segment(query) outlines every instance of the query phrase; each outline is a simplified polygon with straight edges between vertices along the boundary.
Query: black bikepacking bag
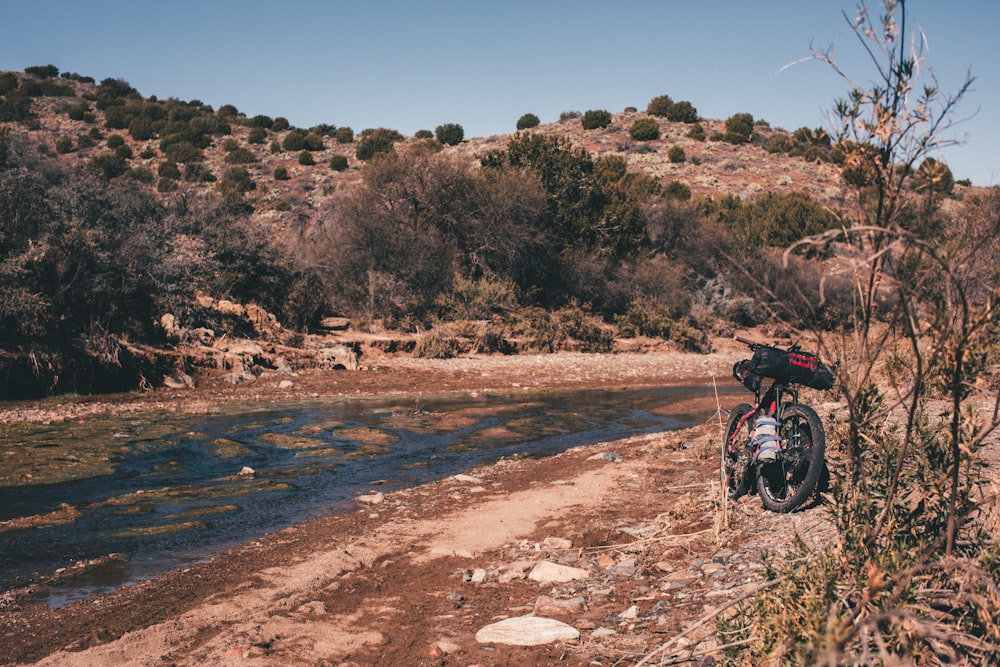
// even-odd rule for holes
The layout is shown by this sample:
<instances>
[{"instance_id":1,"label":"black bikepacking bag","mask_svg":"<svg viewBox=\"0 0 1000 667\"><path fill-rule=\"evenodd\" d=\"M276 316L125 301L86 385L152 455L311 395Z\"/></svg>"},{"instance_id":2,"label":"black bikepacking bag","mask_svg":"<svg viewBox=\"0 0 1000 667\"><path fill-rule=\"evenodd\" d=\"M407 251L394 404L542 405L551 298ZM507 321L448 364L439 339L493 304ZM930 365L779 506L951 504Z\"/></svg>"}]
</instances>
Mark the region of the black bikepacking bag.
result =
<instances>
[{"instance_id":1,"label":"black bikepacking bag","mask_svg":"<svg viewBox=\"0 0 1000 667\"><path fill-rule=\"evenodd\" d=\"M736 378L753 391L759 386L760 380L756 379L756 388L747 383L754 382L753 375L772 378L779 382L787 384L800 384L814 389L825 390L832 387L835 379L833 370L825 364L815 355L794 348L790 351L771 346L758 346L755 351L752 359L740 371L747 379ZM734 366L734 376L738 371Z\"/></svg>"}]
</instances>

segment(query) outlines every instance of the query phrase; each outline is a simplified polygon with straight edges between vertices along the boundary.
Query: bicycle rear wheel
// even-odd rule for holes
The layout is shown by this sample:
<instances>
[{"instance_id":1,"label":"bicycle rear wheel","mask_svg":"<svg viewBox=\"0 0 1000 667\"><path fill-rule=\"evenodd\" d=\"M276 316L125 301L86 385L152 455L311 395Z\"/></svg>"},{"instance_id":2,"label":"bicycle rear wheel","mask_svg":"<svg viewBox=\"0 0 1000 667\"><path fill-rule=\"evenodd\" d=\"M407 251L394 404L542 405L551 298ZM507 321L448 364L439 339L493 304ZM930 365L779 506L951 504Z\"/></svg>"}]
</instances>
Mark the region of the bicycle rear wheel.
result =
<instances>
[{"instance_id":1,"label":"bicycle rear wheel","mask_svg":"<svg viewBox=\"0 0 1000 667\"><path fill-rule=\"evenodd\" d=\"M793 511L806 502L816 489L825 465L825 436L820 418L812 408L801 404L785 405L780 421L781 455L774 462L761 466L758 476L758 490L764 506L769 510L784 513Z\"/></svg>"}]
</instances>

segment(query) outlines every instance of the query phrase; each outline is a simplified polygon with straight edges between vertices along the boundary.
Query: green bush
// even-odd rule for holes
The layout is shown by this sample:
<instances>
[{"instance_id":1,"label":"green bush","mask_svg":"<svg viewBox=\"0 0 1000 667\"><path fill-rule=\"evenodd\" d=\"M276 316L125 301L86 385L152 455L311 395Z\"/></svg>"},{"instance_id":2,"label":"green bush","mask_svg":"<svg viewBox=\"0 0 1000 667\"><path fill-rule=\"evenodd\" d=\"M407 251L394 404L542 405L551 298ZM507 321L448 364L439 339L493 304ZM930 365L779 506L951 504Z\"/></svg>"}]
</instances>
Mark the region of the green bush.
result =
<instances>
[{"instance_id":1,"label":"green bush","mask_svg":"<svg viewBox=\"0 0 1000 667\"><path fill-rule=\"evenodd\" d=\"M654 118L648 117L635 120L629 130L630 136L637 141L645 141L656 140L660 138L660 129L659 124Z\"/></svg>"},{"instance_id":2,"label":"green bush","mask_svg":"<svg viewBox=\"0 0 1000 667\"><path fill-rule=\"evenodd\" d=\"M237 122L240 116L239 110L233 104L223 104L216 112L216 116L221 119L231 120L232 121Z\"/></svg>"},{"instance_id":3,"label":"green bush","mask_svg":"<svg viewBox=\"0 0 1000 667\"><path fill-rule=\"evenodd\" d=\"M580 111L567 111L561 112L559 117L560 121L573 120L581 117L582 115Z\"/></svg>"},{"instance_id":4,"label":"green bush","mask_svg":"<svg viewBox=\"0 0 1000 667\"><path fill-rule=\"evenodd\" d=\"M678 146L672 146L668 152L668 158L671 163L684 163L686 160L686 156L685 152L682 147Z\"/></svg>"},{"instance_id":5,"label":"green bush","mask_svg":"<svg viewBox=\"0 0 1000 667\"><path fill-rule=\"evenodd\" d=\"M178 189L178 183L176 179L161 177L157 183L157 191L161 193L167 193L175 191Z\"/></svg>"},{"instance_id":6,"label":"green bush","mask_svg":"<svg viewBox=\"0 0 1000 667\"><path fill-rule=\"evenodd\" d=\"M299 153L297 160L299 165L307 166L311 166L316 164L311 152L304 150Z\"/></svg>"},{"instance_id":7,"label":"green bush","mask_svg":"<svg viewBox=\"0 0 1000 667\"><path fill-rule=\"evenodd\" d=\"M526 113L519 118L516 125L516 129L520 131L521 130L530 129L536 127L540 124L540 120L537 115L530 113Z\"/></svg>"},{"instance_id":8,"label":"green bush","mask_svg":"<svg viewBox=\"0 0 1000 667\"><path fill-rule=\"evenodd\" d=\"M180 142L168 144L165 149L161 142L161 149L166 157L172 161L180 163L186 163L202 161L203 157L202 150L190 142L186 141L178 141Z\"/></svg>"},{"instance_id":9,"label":"green bush","mask_svg":"<svg viewBox=\"0 0 1000 667\"><path fill-rule=\"evenodd\" d=\"M284 150L289 151L300 151L305 149L307 133L305 130L298 129L292 130L283 138L281 145Z\"/></svg>"},{"instance_id":10,"label":"green bush","mask_svg":"<svg viewBox=\"0 0 1000 667\"><path fill-rule=\"evenodd\" d=\"M116 149L125 145L124 140L122 136L117 134L113 134L108 137L106 141L107 147L111 149Z\"/></svg>"},{"instance_id":11,"label":"green bush","mask_svg":"<svg viewBox=\"0 0 1000 667\"><path fill-rule=\"evenodd\" d=\"M103 153L94 156L90 161L90 167L93 172L106 179L112 179L122 175L127 171L128 167L127 162L123 154L116 153Z\"/></svg>"},{"instance_id":12,"label":"green bush","mask_svg":"<svg viewBox=\"0 0 1000 667\"><path fill-rule=\"evenodd\" d=\"M237 148L228 152L223 160L227 164L247 164L254 163L259 161L255 153L247 148L238 146Z\"/></svg>"},{"instance_id":13,"label":"green bush","mask_svg":"<svg viewBox=\"0 0 1000 667\"><path fill-rule=\"evenodd\" d=\"M606 110L589 110L583 114L581 121L582 128L586 130L599 129L605 128L609 126L613 119L612 115Z\"/></svg>"},{"instance_id":14,"label":"green bush","mask_svg":"<svg viewBox=\"0 0 1000 667\"><path fill-rule=\"evenodd\" d=\"M134 167L125 172L124 177L131 180L146 184L152 184L156 178L150 169L143 167Z\"/></svg>"},{"instance_id":15,"label":"green bush","mask_svg":"<svg viewBox=\"0 0 1000 667\"><path fill-rule=\"evenodd\" d=\"M203 183L216 181L216 176L204 163L196 162L186 164L184 171L184 181L191 182Z\"/></svg>"},{"instance_id":16,"label":"green bush","mask_svg":"<svg viewBox=\"0 0 1000 667\"><path fill-rule=\"evenodd\" d=\"M222 147L224 151L229 152L236 150L240 147L239 143L236 139L228 138L222 143Z\"/></svg>"},{"instance_id":17,"label":"green bush","mask_svg":"<svg viewBox=\"0 0 1000 667\"><path fill-rule=\"evenodd\" d=\"M260 127L253 127L248 135L248 143L253 145L262 144L266 141L267 135L267 129Z\"/></svg>"},{"instance_id":18,"label":"green bush","mask_svg":"<svg viewBox=\"0 0 1000 667\"><path fill-rule=\"evenodd\" d=\"M256 115L247 121L247 125L252 128L261 128L266 130L270 130L274 124L274 120L270 117L265 115Z\"/></svg>"},{"instance_id":19,"label":"green bush","mask_svg":"<svg viewBox=\"0 0 1000 667\"><path fill-rule=\"evenodd\" d=\"M737 144L748 143L752 139L754 124L753 116L748 113L738 113L728 118L725 122L725 132L723 136L723 140L729 143Z\"/></svg>"},{"instance_id":20,"label":"green bush","mask_svg":"<svg viewBox=\"0 0 1000 667\"><path fill-rule=\"evenodd\" d=\"M270 129L275 132L282 131L289 129L290 124L287 118L281 117L276 117L273 122Z\"/></svg>"},{"instance_id":21,"label":"green bush","mask_svg":"<svg viewBox=\"0 0 1000 667\"><path fill-rule=\"evenodd\" d=\"M336 130L335 137L336 142L340 144L348 144L354 142L354 133L351 127L344 126L346 127L341 127Z\"/></svg>"},{"instance_id":22,"label":"green bush","mask_svg":"<svg viewBox=\"0 0 1000 667\"><path fill-rule=\"evenodd\" d=\"M356 149L356 156L358 160L366 161L372 159L376 154L392 152L394 149L394 143L401 138L396 131L380 128L363 134Z\"/></svg>"},{"instance_id":23,"label":"green bush","mask_svg":"<svg viewBox=\"0 0 1000 667\"><path fill-rule=\"evenodd\" d=\"M697 111L691 103L686 101L679 101L672 105L668 110L665 117L671 122L694 123L698 122L698 116Z\"/></svg>"},{"instance_id":24,"label":"green bush","mask_svg":"<svg viewBox=\"0 0 1000 667\"><path fill-rule=\"evenodd\" d=\"M690 200L692 195L690 187L686 183L679 181L672 181L663 186L663 193L666 198L682 201L686 201Z\"/></svg>"},{"instance_id":25,"label":"green bush","mask_svg":"<svg viewBox=\"0 0 1000 667\"><path fill-rule=\"evenodd\" d=\"M25 68L24 72L29 75L41 79L46 79L58 77L59 73L59 69L53 65L49 64L44 66L33 66Z\"/></svg>"},{"instance_id":26,"label":"green bush","mask_svg":"<svg viewBox=\"0 0 1000 667\"><path fill-rule=\"evenodd\" d=\"M144 116L137 116L129 122L127 129L130 136L137 141L146 141L156 136L157 132L157 126L156 122Z\"/></svg>"},{"instance_id":27,"label":"green bush","mask_svg":"<svg viewBox=\"0 0 1000 667\"><path fill-rule=\"evenodd\" d=\"M89 123L93 123L96 119L89 106L85 101L81 101L80 103L70 106L67 112L68 117L72 120Z\"/></svg>"},{"instance_id":28,"label":"green bush","mask_svg":"<svg viewBox=\"0 0 1000 667\"><path fill-rule=\"evenodd\" d=\"M284 200L278 200L275 205L275 210L281 212L286 212L291 210L291 205L288 201Z\"/></svg>"},{"instance_id":29,"label":"green bush","mask_svg":"<svg viewBox=\"0 0 1000 667\"><path fill-rule=\"evenodd\" d=\"M460 143L464 140L464 130L461 125L454 123L448 123L438 126L435 130L435 135L439 142L446 145L456 145Z\"/></svg>"},{"instance_id":30,"label":"green bush","mask_svg":"<svg viewBox=\"0 0 1000 667\"><path fill-rule=\"evenodd\" d=\"M330 158L329 163L330 168L334 171L343 171L347 169L349 165L347 156L336 154Z\"/></svg>"},{"instance_id":31,"label":"green bush","mask_svg":"<svg viewBox=\"0 0 1000 667\"><path fill-rule=\"evenodd\" d=\"M647 107L646 113L652 116L663 117L667 117L670 110L674 104L673 100L667 95L661 95L653 98L649 103Z\"/></svg>"},{"instance_id":32,"label":"green bush","mask_svg":"<svg viewBox=\"0 0 1000 667\"><path fill-rule=\"evenodd\" d=\"M242 167L233 167L226 171L223 176L218 185L219 190L225 194L241 194L256 189L256 185L247 169Z\"/></svg>"},{"instance_id":33,"label":"green bush","mask_svg":"<svg viewBox=\"0 0 1000 667\"><path fill-rule=\"evenodd\" d=\"M0 96L5 96L16 90L19 86L19 81L16 75L12 72L0 72Z\"/></svg>"},{"instance_id":34,"label":"green bush","mask_svg":"<svg viewBox=\"0 0 1000 667\"><path fill-rule=\"evenodd\" d=\"M60 154L66 154L72 152L74 147L73 140L68 137L61 137L56 141L55 146L56 152Z\"/></svg>"},{"instance_id":35,"label":"green bush","mask_svg":"<svg viewBox=\"0 0 1000 667\"><path fill-rule=\"evenodd\" d=\"M168 160L161 163L158 167L158 175L162 178L174 179L175 180L181 178L181 173L177 163L169 160Z\"/></svg>"},{"instance_id":36,"label":"green bush","mask_svg":"<svg viewBox=\"0 0 1000 667\"><path fill-rule=\"evenodd\" d=\"M282 148L288 151L318 151L323 150L324 146L323 138L320 136L301 129L293 129L285 137L282 143Z\"/></svg>"},{"instance_id":37,"label":"green bush","mask_svg":"<svg viewBox=\"0 0 1000 667\"><path fill-rule=\"evenodd\" d=\"M416 132L414 136L418 139L434 139L434 134L432 131L425 129L421 129Z\"/></svg>"},{"instance_id":38,"label":"green bush","mask_svg":"<svg viewBox=\"0 0 1000 667\"><path fill-rule=\"evenodd\" d=\"M289 180L289 174L287 168L283 166L279 166L274 169L273 174L273 179L280 181Z\"/></svg>"}]
</instances>

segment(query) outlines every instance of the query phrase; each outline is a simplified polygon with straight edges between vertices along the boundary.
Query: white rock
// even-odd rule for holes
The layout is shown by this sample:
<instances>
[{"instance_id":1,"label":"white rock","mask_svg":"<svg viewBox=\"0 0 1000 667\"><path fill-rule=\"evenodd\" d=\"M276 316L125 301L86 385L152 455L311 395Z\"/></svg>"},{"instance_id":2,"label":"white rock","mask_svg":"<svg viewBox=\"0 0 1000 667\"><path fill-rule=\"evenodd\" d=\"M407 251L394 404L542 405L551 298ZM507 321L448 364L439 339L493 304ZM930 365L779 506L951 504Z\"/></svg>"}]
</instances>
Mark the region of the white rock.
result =
<instances>
[{"instance_id":1,"label":"white rock","mask_svg":"<svg viewBox=\"0 0 1000 667\"><path fill-rule=\"evenodd\" d=\"M288 379L284 379L279 383L278 388L283 390L292 388L294 386L294 382Z\"/></svg>"},{"instance_id":2,"label":"white rock","mask_svg":"<svg viewBox=\"0 0 1000 667\"><path fill-rule=\"evenodd\" d=\"M535 581L543 583L562 582L566 582L590 577L590 572L584 569L556 564L546 561L539 561L532 569L528 576L529 579Z\"/></svg>"},{"instance_id":3,"label":"white rock","mask_svg":"<svg viewBox=\"0 0 1000 667\"><path fill-rule=\"evenodd\" d=\"M523 616L503 620L483 627L476 634L476 640L482 644L491 643L522 646L531 646L542 645L562 641L574 641L580 638L579 630L565 623L553 619L531 616Z\"/></svg>"},{"instance_id":4,"label":"white rock","mask_svg":"<svg viewBox=\"0 0 1000 667\"><path fill-rule=\"evenodd\" d=\"M456 481L470 483L475 484L479 484L483 481L481 479L476 477L463 474L456 474L451 478Z\"/></svg>"},{"instance_id":5,"label":"white rock","mask_svg":"<svg viewBox=\"0 0 1000 667\"><path fill-rule=\"evenodd\" d=\"M563 550L572 548L572 542L568 539L556 537L548 537L543 540L542 545L549 548L554 549Z\"/></svg>"},{"instance_id":6,"label":"white rock","mask_svg":"<svg viewBox=\"0 0 1000 667\"><path fill-rule=\"evenodd\" d=\"M362 495L357 496L356 500L362 503L371 505L378 504L384 502L385 497L383 493L379 492L378 493Z\"/></svg>"},{"instance_id":7,"label":"white rock","mask_svg":"<svg viewBox=\"0 0 1000 667\"><path fill-rule=\"evenodd\" d=\"M245 466L239 471L238 475L241 476L247 477L255 475L255 470L249 466Z\"/></svg>"}]
</instances>

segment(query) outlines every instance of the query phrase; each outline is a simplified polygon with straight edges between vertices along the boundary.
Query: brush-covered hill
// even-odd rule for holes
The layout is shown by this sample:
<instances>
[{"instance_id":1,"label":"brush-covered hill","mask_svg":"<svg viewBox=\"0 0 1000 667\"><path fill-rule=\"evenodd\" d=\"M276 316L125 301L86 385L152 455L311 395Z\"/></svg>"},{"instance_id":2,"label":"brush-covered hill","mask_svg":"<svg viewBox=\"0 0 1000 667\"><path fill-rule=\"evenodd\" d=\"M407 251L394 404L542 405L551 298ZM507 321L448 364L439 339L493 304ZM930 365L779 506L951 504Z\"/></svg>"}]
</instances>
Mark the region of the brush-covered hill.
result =
<instances>
[{"instance_id":1,"label":"brush-covered hill","mask_svg":"<svg viewBox=\"0 0 1000 667\"><path fill-rule=\"evenodd\" d=\"M35 75L6 71L0 93L5 96L0 116L3 125L65 163L93 166L111 176L137 179L163 194L217 188L227 171L243 168L254 184L243 196L261 222L287 227L323 216L330 195L357 182L365 161L358 158L358 149L372 129L359 131L328 125L294 128L283 117L248 116L229 105L215 109L200 102L144 97L123 80L107 80L98 84L80 75L38 78L38 67ZM726 120L700 119L696 123L672 122L665 117L631 109L609 114L607 126L584 130L583 115L570 112L557 122L540 124L525 131L561 137L597 156L614 153L625 158L629 171L648 174L664 185L676 182L688 187L692 196L733 196L748 199L766 192L781 194L801 191L824 205L841 206L845 195L839 167L829 159L829 138L814 130L772 128L762 118L753 122L751 141L739 143L724 140ZM469 138L451 146L431 137L406 137L390 131L397 152L428 146L476 164L482 156L505 145L511 135ZM659 127L658 139L634 140L628 129L639 119L649 119ZM512 135L517 119L511 119Z\"/></svg>"},{"instance_id":2,"label":"brush-covered hill","mask_svg":"<svg viewBox=\"0 0 1000 667\"><path fill-rule=\"evenodd\" d=\"M844 321L851 298L849 279L837 274L838 252L829 247L797 256L783 276L775 272L781 248L806 235L841 226L839 215L849 204L843 173L844 152L821 130L776 128L737 110L727 119L699 118L692 103L659 96L642 110L568 112L551 124L512 118L510 135L470 138L453 122L406 137L391 128L293 127L284 117L248 116L233 106L144 96L123 79L95 80L46 65L0 76L0 397L22 397L60 391L107 391L189 381L189 375L209 369L235 381L253 378L262 368L289 372L303 366L351 367L364 344L440 357L467 351L609 351L662 345L709 352L711 335L765 323L779 331L809 318L820 323ZM786 308L790 292L820 305L805 314Z\"/></svg>"}]
</instances>

